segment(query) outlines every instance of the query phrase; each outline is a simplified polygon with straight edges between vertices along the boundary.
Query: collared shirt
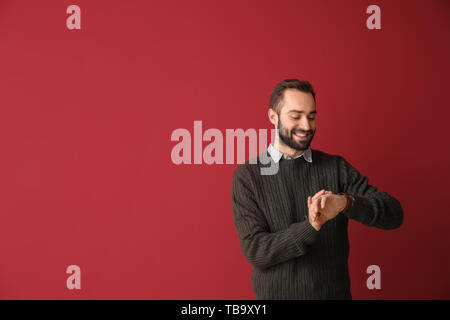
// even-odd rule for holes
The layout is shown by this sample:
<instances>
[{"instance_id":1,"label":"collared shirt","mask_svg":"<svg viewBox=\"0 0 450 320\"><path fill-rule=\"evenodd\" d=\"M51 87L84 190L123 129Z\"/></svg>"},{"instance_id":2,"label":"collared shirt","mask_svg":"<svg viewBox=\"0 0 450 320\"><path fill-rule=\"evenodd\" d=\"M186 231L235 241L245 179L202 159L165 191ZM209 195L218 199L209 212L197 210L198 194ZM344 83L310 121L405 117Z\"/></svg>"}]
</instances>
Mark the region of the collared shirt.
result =
<instances>
[{"instance_id":1,"label":"collared shirt","mask_svg":"<svg viewBox=\"0 0 450 320\"><path fill-rule=\"evenodd\" d=\"M294 158L292 158L288 155L281 152L271 144L270 144L268 148L268 151L275 163L279 162L281 158L290 160L291 159L295 159L299 157L303 156L305 160L311 163L312 163L312 154L311 149L310 147L304 151L301 155L297 156Z\"/></svg>"}]
</instances>

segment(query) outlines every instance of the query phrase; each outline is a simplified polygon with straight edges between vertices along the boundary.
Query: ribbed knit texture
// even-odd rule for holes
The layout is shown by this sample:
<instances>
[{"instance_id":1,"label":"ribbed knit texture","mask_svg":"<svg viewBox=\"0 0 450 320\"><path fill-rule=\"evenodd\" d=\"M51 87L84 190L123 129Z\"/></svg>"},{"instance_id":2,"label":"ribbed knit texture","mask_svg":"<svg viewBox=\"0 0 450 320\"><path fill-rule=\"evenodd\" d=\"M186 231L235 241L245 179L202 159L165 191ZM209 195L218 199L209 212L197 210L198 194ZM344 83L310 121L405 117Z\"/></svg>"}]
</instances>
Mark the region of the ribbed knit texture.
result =
<instances>
[{"instance_id":1,"label":"ribbed knit texture","mask_svg":"<svg viewBox=\"0 0 450 320\"><path fill-rule=\"evenodd\" d=\"M245 258L253 265L251 277L253 289L258 299L351 299L348 265L349 248L347 228L349 217L366 225L384 229L398 228L403 222L403 211L399 201L390 195L368 184L368 179L351 166L343 157L312 149L312 164L301 157L292 160L280 159L278 173L271 175L261 175L261 167L269 167L259 154L257 163L247 162L237 167L233 175L232 186L232 207L234 222ZM353 195L356 201L350 211L338 214L336 218L327 221L318 232L309 224L308 215L307 197L312 196L323 188L334 193L345 192ZM266 150L265 156L270 158L271 166L276 166Z\"/></svg>"}]
</instances>

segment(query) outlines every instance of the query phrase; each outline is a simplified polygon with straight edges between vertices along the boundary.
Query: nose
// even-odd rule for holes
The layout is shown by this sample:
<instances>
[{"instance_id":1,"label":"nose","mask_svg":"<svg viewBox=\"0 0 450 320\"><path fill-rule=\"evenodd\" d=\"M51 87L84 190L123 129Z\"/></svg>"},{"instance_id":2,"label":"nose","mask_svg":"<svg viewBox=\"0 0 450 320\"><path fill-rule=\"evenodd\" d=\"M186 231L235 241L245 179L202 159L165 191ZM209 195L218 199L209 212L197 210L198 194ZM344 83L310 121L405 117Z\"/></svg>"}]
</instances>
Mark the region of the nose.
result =
<instances>
[{"instance_id":1,"label":"nose","mask_svg":"<svg viewBox=\"0 0 450 320\"><path fill-rule=\"evenodd\" d=\"M300 121L300 129L307 132L311 130L311 126L308 119L306 118L308 117L302 117Z\"/></svg>"}]
</instances>

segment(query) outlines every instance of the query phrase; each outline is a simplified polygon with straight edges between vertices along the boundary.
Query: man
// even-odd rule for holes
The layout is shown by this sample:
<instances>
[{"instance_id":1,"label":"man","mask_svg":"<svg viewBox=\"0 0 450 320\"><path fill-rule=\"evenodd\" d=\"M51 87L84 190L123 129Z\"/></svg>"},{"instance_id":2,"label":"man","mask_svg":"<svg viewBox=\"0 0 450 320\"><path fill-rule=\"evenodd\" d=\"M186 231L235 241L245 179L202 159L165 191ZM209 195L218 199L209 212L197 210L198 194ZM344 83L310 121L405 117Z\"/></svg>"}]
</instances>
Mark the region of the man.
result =
<instances>
[{"instance_id":1,"label":"man","mask_svg":"<svg viewBox=\"0 0 450 320\"><path fill-rule=\"evenodd\" d=\"M237 167L233 175L232 188L232 206L234 221L244 255L253 266L251 278L254 291L258 299L352 299L348 269L349 246L347 228L349 219L353 219L365 225L387 230L400 227L403 220L403 210L398 200L368 183L368 179L356 170L342 157L309 148L316 130L316 116L315 93L309 82L289 79L276 84L271 95L268 118L278 131L274 143L270 144L268 150L259 155L257 161L249 161ZM266 175L261 173L261 167L278 165L277 173ZM270 164L264 159L270 159Z\"/></svg>"}]
</instances>

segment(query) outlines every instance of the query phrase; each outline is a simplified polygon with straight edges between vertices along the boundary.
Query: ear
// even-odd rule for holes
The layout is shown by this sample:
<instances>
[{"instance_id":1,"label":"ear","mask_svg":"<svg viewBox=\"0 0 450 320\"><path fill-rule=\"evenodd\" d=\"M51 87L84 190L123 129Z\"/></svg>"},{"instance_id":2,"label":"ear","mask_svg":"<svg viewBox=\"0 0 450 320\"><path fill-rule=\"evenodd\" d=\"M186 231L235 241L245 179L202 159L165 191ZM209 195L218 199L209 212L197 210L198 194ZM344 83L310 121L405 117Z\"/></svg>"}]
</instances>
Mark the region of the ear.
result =
<instances>
[{"instance_id":1,"label":"ear","mask_svg":"<svg viewBox=\"0 0 450 320\"><path fill-rule=\"evenodd\" d=\"M276 112L271 108L269 108L268 111L268 117L270 122L276 127L278 123L278 116Z\"/></svg>"}]
</instances>

